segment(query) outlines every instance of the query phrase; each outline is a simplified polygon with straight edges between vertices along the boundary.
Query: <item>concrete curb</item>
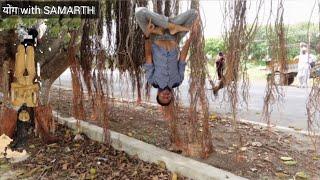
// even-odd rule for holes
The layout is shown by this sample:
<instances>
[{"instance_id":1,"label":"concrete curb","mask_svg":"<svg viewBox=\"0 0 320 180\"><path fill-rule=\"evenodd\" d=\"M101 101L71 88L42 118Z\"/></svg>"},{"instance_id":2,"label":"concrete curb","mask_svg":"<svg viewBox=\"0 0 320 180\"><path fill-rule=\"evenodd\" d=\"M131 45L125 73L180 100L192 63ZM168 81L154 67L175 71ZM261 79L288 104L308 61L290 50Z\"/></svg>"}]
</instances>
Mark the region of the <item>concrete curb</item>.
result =
<instances>
[{"instance_id":1,"label":"concrete curb","mask_svg":"<svg viewBox=\"0 0 320 180\"><path fill-rule=\"evenodd\" d=\"M160 163L164 162L168 170L192 179L211 180L217 180L228 179L241 180L246 178L237 176L231 173L197 161L162 149L155 146L113 131L110 131L111 137L111 143L114 148L121 151L124 151L130 155L137 155L141 160L153 163ZM103 142L104 140L103 130L102 128L84 121L80 121L81 132L85 133L89 138L96 141ZM72 129L76 129L76 119L72 118L65 118L58 116L58 123L63 124Z\"/></svg>"},{"instance_id":2,"label":"concrete curb","mask_svg":"<svg viewBox=\"0 0 320 180\"><path fill-rule=\"evenodd\" d=\"M308 131L302 130L299 131L294 129L282 126L277 126L271 125L271 128L273 128L279 131L290 133L296 133L298 134L307 136L311 134ZM265 123L252 121L244 119L239 118L240 122L249 123L255 125L256 125L267 128L269 126ZM320 136L320 133L315 133L312 135L316 136ZM229 117L228 115L228 118L232 118L231 116Z\"/></svg>"}]
</instances>

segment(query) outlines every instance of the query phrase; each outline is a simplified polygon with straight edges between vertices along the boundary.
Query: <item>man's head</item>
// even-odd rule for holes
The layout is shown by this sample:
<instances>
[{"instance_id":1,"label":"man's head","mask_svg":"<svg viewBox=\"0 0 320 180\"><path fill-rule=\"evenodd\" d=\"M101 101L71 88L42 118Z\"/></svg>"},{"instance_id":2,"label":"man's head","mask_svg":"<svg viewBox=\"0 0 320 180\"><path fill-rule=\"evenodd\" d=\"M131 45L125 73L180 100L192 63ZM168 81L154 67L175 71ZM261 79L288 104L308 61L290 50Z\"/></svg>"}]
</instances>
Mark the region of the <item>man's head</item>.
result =
<instances>
[{"instance_id":1,"label":"man's head","mask_svg":"<svg viewBox=\"0 0 320 180\"><path fill-rule=\"evenodd\" d=\"M165 89L160 89L160 88L158 89L157 100L158 104L160 104L162 106L168 106L171 102L173 96L172 94L172 90L170 88L166 87Z\"/></svg>"},{"instance_id":2,"label":"man's head","mask_svg":"<svg viewBox=\"0 0 320 180\"><path fill-rule=\"evenodd\" d=\"M301 42L300 45L300 51L302 54L306 54L307 52L307 44L303 42Z\"/></svg>"},{"instance_id":3,"label":"man's head","mask_svg":"<svg viewBox=\"0 0 320 180\"><path fill-rule=\"evenodd\" d=\"M308 53L307 52L307 47L302 47L301 49L301 53L304 54Z\"/></svg>"},{"instance_id":4,"label":"man's head","mask_svg":"<svg viewBox=\"0 0 320 180\"><path fill-rule=\"evenodd\" d=\"M218 55L219 59L223 60L224 58L224 54L221 52L219 52Z\"/></svg>"}]
</instances>

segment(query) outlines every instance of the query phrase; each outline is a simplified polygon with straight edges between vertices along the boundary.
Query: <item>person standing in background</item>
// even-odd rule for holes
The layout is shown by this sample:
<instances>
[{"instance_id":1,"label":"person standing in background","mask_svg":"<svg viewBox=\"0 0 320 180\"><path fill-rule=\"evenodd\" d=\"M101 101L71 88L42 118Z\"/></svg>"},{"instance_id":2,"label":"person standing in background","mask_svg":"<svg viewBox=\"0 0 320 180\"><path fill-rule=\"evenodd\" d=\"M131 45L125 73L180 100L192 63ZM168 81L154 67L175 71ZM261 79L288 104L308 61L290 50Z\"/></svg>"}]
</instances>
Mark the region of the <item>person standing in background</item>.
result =
<instances>
[{"instance_id":1,"label":"person standing in background","mask_svg":"<svg viewBox=\"0 0 320 180\"><path fill-rule=\"evenodd\" d=\"M307 44L305 43L300 43L300 54L298 57L298 72L297 76L299 81L299 87L302 88L307 88L308 86L308 80L310 76L311 65L315 60L313 55L308 52Z\"/></svg>"},{"instance_id":2,"label":"person standing in background","mask_svg":"<svg viewBox=\"0 0 320 180\"><path fill-rule=\"evenodd\" d=\"M225 55L221 52L219 52L218 56L215 63L216 63L216 69L218 76L218 80L221 80L223 76L224 66L225 61L224 56Z\"/></svg>"}]
</instances>

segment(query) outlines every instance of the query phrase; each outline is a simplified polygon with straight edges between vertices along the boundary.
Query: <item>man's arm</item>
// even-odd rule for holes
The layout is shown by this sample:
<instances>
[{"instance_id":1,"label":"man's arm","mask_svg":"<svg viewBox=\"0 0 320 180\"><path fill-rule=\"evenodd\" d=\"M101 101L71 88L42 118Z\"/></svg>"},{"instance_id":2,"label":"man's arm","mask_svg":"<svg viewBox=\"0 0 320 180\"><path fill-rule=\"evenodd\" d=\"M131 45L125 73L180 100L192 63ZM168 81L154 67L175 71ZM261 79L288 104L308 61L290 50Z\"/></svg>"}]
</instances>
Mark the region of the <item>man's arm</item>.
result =
<instances>
[{"instance_id":1,"label":"man's arm","mask_svg":"<svg viewBox=\"0 0 320 180\"><path fill-rule=\"evenodd\" d=\"M151 64L153 63L152 60L152 55L151 44L152 44L150 39L146 39L145 42L145 54L146 62L147 64Z\"/></svg>"},{"instance_id":2,"label":"man's arm","mask_svg":"<svg viewBox=\"0 0 320 180\"><path fill-rule=\"evenodd\" d=\"M154 65L152 59L152 51L151 46L152 44L150 39L145 39L145 52L146 64L145 62L144 68L146 72L146 78L149 84L153 84L154 82L153 78L154 70Z\"/></svg>"},{"instance_id":3,"label":"man's arm","mask_svg":"<svg viewBox=\"0 0 320 180\"><path fill-rule=\"evenodd\" d=\"M178 59L180 59L178 64L180 79L181 80L180 85L181 83L184 79L184 75L186 63L186 60L190 46L191 42L191 38L189 38L186 42L182 49L180 53L180 58Z\"/></svg>"},{"instance_id":4,"label":"man's arm","mask_svg":"<svg viewBox=\"0 0 320 180\"><path fill-rule=\"evenodd\" d=\"M146 71L146 78L149 84L153 84L154 82L153 78L154 70L154 65L152 61L152 50L151 45L152 47L152 43L150 39L150 33L154 27L155 26L151 24L151 18L149 22L149 23L146 28L145 35L145 54L146 62L144 66L144 68Z\"/></svg>"}]
</instances>

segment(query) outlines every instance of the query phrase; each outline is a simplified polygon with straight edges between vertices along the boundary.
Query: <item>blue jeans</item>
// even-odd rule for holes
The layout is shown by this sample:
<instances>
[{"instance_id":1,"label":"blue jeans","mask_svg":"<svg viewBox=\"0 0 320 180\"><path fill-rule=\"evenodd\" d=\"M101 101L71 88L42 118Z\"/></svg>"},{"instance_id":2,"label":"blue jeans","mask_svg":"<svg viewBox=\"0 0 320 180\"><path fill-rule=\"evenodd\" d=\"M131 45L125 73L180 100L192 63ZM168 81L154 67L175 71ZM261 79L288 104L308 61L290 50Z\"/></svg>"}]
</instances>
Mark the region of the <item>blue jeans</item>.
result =
<instances>
[{"instance_id":1,"label":"blue jeans","mask_svg":"<svg viewBox=\"0 0 320 180\"><path fill-rule=\"evenodd\" d=\"M152 20L151 21L154 25L167 29L168 27L169 22L174 24L179 25L186 27L191 26L198 15L197 11L192 9L185 12L175 17L171 18L156 13L151 11L144 7L138 7L136 10L135 15L139 26L142 30L145 33L147 25L148 25L149 21L150 18ZM178 34L172 35L168 33L166 33L163 35L153 35L152 39L155 40L160 40L158 39L165 40L176 40L178 36L178 39L182 39L186 34L188 32L179 32Z\"/></svg>"}]
</instances>

